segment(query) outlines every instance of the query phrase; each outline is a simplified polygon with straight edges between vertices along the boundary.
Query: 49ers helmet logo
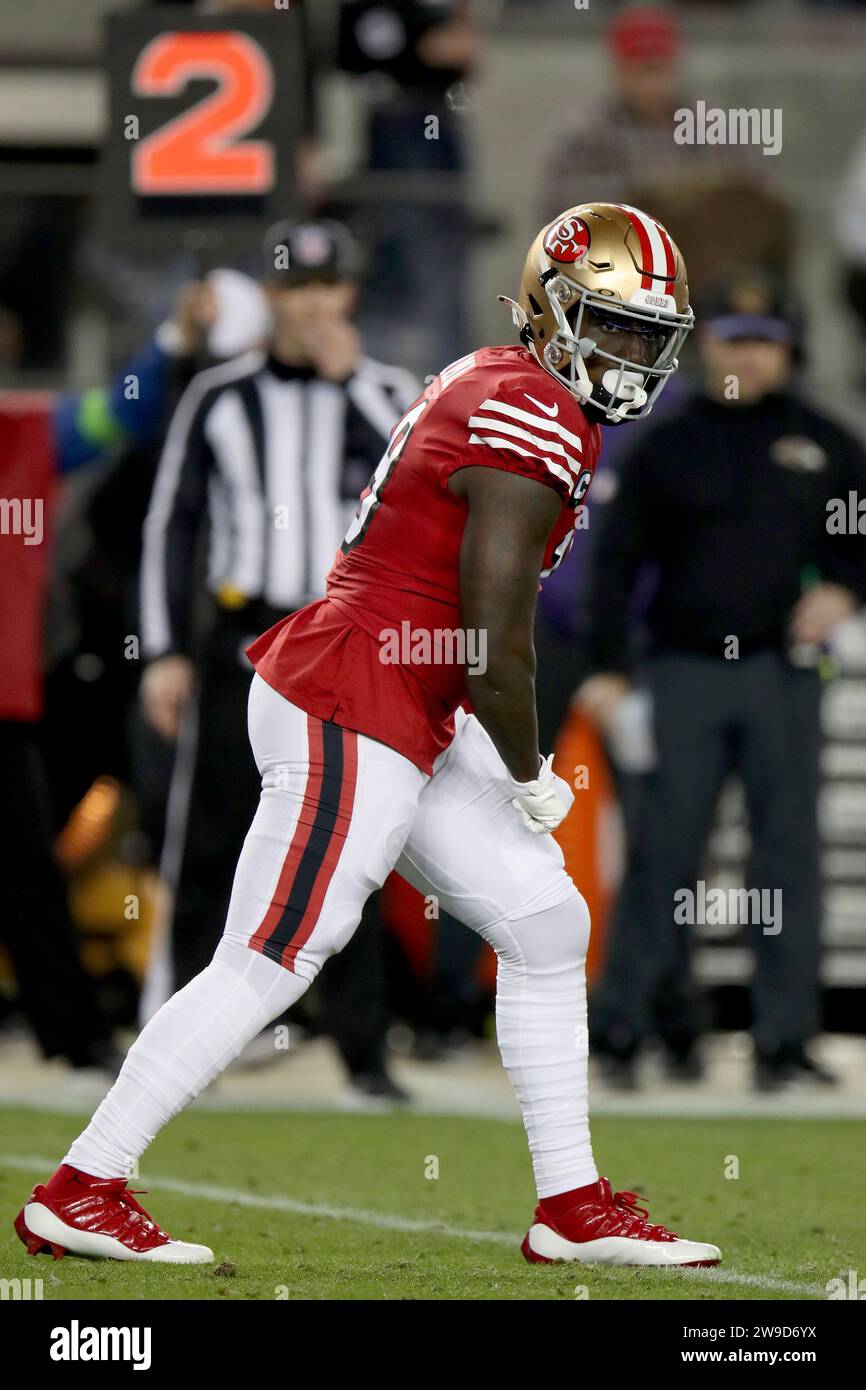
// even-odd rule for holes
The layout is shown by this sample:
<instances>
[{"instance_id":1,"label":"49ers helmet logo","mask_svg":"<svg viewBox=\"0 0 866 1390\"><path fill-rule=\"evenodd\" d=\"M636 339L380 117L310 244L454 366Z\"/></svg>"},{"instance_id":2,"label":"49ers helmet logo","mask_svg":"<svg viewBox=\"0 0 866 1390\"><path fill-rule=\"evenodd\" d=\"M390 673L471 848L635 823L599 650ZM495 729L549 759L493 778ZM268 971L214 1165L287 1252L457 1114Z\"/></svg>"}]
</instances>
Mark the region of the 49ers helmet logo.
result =
<instances>
[{"instance_id":1,"label":"49ers helmet logo","mask_svg":"<svg viewBox=\"0 0 866 1390\"><path fill-rule=\"evenodd\" d=\"M565 263L574 263L584 258L589 248L589 230L579 218L570 218L551 225L544 236L543 245L544 251L554 260Z\"/></svg>"}]
</instances>

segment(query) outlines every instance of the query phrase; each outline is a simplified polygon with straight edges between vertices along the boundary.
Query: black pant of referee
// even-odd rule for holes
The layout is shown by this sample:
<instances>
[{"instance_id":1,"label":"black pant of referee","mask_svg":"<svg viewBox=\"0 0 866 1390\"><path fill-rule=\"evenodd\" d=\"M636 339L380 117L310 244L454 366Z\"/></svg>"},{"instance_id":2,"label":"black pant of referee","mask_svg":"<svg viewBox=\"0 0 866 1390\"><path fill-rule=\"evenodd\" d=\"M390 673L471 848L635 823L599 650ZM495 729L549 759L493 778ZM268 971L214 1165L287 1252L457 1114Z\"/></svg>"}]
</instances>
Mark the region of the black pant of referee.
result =
<instances>
[{"instance_id":1,"label":"black pant of referee","mask_svg":"<svg viewBox=\"0 0 866 1390\"><path fill-rule=\"evenodd\" d=\"M209 964L223 931L237 859L258 804L261 782L246 738L247 706L252 669L243 650L254 638L287 614L254 602L239 612L220 611L205 642L198 668L198 695L194 714L181 733L167 819L164 875L175 890L169 942L173 979L168 991L180 989ZM352 1078L384 1078L385 1035L388 1023L384 983L384 950L374 897L368 904L361 924L348 946L322 972L317 993L322 1008L315 1025L332 1037Z\"/></svg>"},{"instance_id":2,"label":"black pant of referee","mask_svg":"<svg viewBox=\"0 0 866 1390\"><path fill-rule=\"evenodd\" d=\"M658 1032L674 1057L687 1058L705 1021L690 971L695 928L684 920L682 889L695 890L720 788L728 774L737 773L744 785L752 844L747 887L770 890L769 903L781 904L781 920L750 922L743 930L756 955L751 994L754 1038L759 1059L798 1050L817 1030L820 919L819 842L816 818L820 741L820 680L815 670L795 668L779 650L764 649L734 660L682 651L663 651L648 660L645 677L653 698L657 765L645 778L626 876L613 915L603 981L593 1003L593 1030L615 1055L628 1059L650 1032Z\"/></svg>"}]
</instances>

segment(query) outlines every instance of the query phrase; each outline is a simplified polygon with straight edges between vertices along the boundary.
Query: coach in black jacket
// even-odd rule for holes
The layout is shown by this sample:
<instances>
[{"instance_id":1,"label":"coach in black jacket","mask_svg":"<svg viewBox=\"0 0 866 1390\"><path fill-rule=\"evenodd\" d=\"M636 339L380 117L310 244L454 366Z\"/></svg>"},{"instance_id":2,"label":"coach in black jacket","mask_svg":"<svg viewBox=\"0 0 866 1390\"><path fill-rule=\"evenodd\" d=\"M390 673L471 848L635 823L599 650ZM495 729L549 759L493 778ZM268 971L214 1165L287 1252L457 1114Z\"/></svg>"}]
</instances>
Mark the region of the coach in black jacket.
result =
<instances>
[{"instance_id":1,"label":"coach in black jacket","mask_svg":"<svg viewBox=\"0 0 866 1390\"><path fill-rule=\"evenodd\" d=\"M633 1083L633 1061L643 1038L658 1025L675 1074L692 1077L701 1071L695 1048L701 1019L689 972L690 933L682 890L697 891L701 859L721 783L734 770L743 780L753 841L749 886L774 892L783 917L751 927L757 955L752 997L758 1085L771 1089L800 1074L829 1081L804 1048L817 1029L820 909L817 802L821 649L835 625L854 614L866 598L866 538L836 531L837 499L866 495L866 463L861 447L832 421L797 398L789 384L798 349L799 325L778 288L757 272L744 272L724 286L699 331L705 390L643 435L618 472L610 501L593 512L596 534L589 598L591 676L580 692L603 728L610 730L621 698L631 685L627 614L639 571L648 563L656 579L646 618L650 649L641 674L652 695L656 766L646 779L626 879L613 918L604 978L593 1011L597 1044L613 1058L612 1071L627 1084Z\"/></svg>"},{"instance_id":2,"label":"coach in black jacket","mask_svg":"<svg viewBox=\"0 0 866 1390\"><path fill-rule=\"evenodd\" d=\"M208 964L222 932L235 863L258 801L259 782L246 738L246 708L251 670L243 649L267 627L324 592L325 578L362 492L385 448L390 430L421 389L410 373L367 358L350 317L356 294L359 252L347 230L335 222L318 221L272 227L265 244L265 282L273 312L273 331L265 348L196 375L181 400L169 429L145 525L141 585L142 655L149 661L140 687L144 709L154 728L179 744L168 812L162 873L175 891L169 946L150 970L143 1007L145 1017ZM392 1092L383 1063L384 1003L374 964L357 956L372 945L371 931L361 928L346 968L326 971L323 986L336 1039L355 1083L378 1095ZM196 551L207 521L207 574L197 582Z\"/></svg>"}]
</instances>

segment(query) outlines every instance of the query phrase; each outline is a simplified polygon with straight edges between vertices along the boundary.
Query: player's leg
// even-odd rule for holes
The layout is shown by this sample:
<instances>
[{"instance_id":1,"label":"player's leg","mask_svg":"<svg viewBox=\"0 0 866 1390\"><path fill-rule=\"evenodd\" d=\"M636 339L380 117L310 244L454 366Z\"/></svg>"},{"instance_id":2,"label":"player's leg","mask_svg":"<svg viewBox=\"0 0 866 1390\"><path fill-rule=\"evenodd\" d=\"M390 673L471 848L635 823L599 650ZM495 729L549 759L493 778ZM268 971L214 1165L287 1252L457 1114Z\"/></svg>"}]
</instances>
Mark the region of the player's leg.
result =
<instances>
[{"instance_id":1,"label":"player's leg","mask_svg":"<svg viewBox=\"0 0 866 1390\"><path fill-rule=\"evenodd\" d=\"M521 1104L540 1197L597 1179L588 1125L586 998L584 968L590 926L587 906L564 869L563 854L551 836L529 833L512 803L501 760L476 719L462 723L452 745L420 797L415 822L396 869L424 893L433 893L442 907L484 937L497 953L496 1027L499 1049Z\"/></svg>"},{"instance_id":2,"label":"player's leg","mask_svg":"<svg viewBox=\"0 0 866 1390\"><path fill-rule=\"evenodd\" d=\"M163 1125L230 1063L259 1031L303 995L328 956L342 948L357 926L366 897L382 882L398 858L426 778L413 765L384 745L306 715L255 677L250 700L250 736L263 784L261 800L238 863L225 932L211 964L160 1009L132 1046L116 1083L64 1159L64 1168L115 1185L108 1194L114 1201L133 1164ZM52 1222L31 1219L31 1206L25 1209L26 1230L63 1248L128 1258L112 1247L85 1251Z\"/></svg>"},{"instance_id":3,"label":"player's leg","mask_svg":"<svg viewBox=\"0 0 866 1390\"><path fill-rule=\"evenodd\" d=\"M531 834L514 808L504 764L475 718L466 720L419 798L417 815L396 869L425 894L435 893L441 906L481 934L495 949L498 959L496 1014L498 1045L522 1109L540 1202L523 1254L532 1260L562 1258L614 1263L673 1264L717 1262L717 1248L685 1241L642 1219L633 1194L613 1194L605 1178L600 1179L593 1158L588 1119L588 1040L584 965L589 935L588 907L565 871L561 851L551 836Z\"/></svg>"},{"instance_id":4,"label":"player's leg","mask_svg":"<svg viewBox=\"0 0 866 1390\"><path fill-rule=\"evenodd\" d=\"M821 682L817 671L792 667L782 656L769 652L751 655L741 683L742 733L740 764L745 789L752 849L747 885L760 891L760 922L751 917L757 967L752 989L753 1026L759 1086L772 1088L799 1074L826 1083L833 1079L805 1052L806 1045L818 1030L819 1003L821 899L820 888L820 842L817 824L821 736L820 721Z\"/></svg>"},{"instance_id":5,"label":"player's leg","mask_svg":"<svg viewBox=\"0 0 866 1390\"><path fill-rule=\"evenodd\" d=\"M688 654L654 655L646 670L652 699L657 765L645 775L632 834L626 875L608 929L603 979L593 1001L593 1035L603 1027L610 1056L627 1062L633 1059L649 1034L657 1028L665 1045L668 1062L676 1074L685 1075L701 1064L697 1045L704 1023L704 1010L692 978L690 958L694 931L676 918L681 889L695 886L720 790L732 762L732 681L736 681L736 662L719 663L715 658Z\"/></svg>"},{"instance_id":6,"label":"player's leg","mask_svg":"<svg viewBox=\"0 0 866 1390\"><path fill-rule=\"evenodd\" d=\"M236 862L257 807L261 784L247 743L237 735L244 728L250 687L250 667L241 667L240 631L223 616L206 649L196 705L182 729L170 791L164 850L159 870L170 888L171 910L163 939L149 966L140 1008L140 1024L144 1026L168 998L196 977L210 962L224 928ZM227 780L232 785L232 797L225 796Z\"/></svg>"}]
</instances>

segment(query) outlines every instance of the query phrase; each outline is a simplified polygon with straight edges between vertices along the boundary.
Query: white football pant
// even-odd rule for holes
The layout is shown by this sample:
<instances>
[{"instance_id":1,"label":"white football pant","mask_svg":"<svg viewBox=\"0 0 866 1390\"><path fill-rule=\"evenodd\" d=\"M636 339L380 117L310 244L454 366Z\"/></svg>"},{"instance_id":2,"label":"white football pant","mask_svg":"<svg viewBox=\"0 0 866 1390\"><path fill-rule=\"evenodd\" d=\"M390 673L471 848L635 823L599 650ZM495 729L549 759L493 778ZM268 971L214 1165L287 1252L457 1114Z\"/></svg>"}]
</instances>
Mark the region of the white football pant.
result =
<instances>
[{"instance_id":1,"label":"white football pant","mask_svg":"<svg viewBox=\"0 0 866 1390\"><path fill-rule=\"evenodd\" d=\"M394 749L308 715L254 676L249 703L249 736L262 780L261 799L237 865L224 935L211 964L161 1008L131 1047L117 1081L63 1161L98 1177L125 1176L163 1125L227 1066L260 1031L300 998L327 959L351 939L366 900L393 869L490 943L498 957L496 1020L499 1049L521 1106L540 1198L596 1181L588 1127L588 1043L584 965L589 935L588 908L564 869L562 853L553 838L528 831L513 804L504 764L478 721L458 711L456 736L427 776Z\"/></svg>"}]
</instances>

